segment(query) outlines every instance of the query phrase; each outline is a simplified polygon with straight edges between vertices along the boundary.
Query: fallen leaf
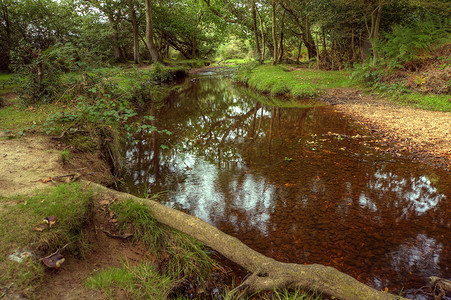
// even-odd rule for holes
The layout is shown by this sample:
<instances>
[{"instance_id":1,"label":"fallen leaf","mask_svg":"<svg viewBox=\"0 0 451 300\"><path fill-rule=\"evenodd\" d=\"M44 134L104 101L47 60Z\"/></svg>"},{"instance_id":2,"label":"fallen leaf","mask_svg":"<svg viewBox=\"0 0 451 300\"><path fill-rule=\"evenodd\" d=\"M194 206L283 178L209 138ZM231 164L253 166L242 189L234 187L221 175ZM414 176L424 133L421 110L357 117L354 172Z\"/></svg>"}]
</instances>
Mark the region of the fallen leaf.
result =
<instances>
[{"instance_id":1,"label":"fallen leaf","mask_svg":"<svg viewBox=\"0 0 451 300\"><path fill-rule=\"evenodd\" d=\"M65 260L64 256L58 253L53 255L52 256L43 258L42 261L47 267L52 268L59 268L61 265Z\"/></svg>"},{"instance_id":2,"label":"fallen leaf","mask_svg":"<svg viewBox=\"0 0 451 300\"><path fill-rule=\"evenodd\" d=\"M49 227L45 224L41 224L39 225L33 229L35 231L42 232L48 228Z\"/></svg>"},{"instance_id":3,"label":"fallen leaf","mask_svg":"<svg viewBox=\"0 0 451 300\"><path fill-rule=\"evenodd\" d=\"M110 201L108 200L102 200L98 203L102 206L109 205L110 203Z\"/></svg>"},{"instance_id":4,"label":"fallen leaf","mask_svg":"<svg viewBox=\"0 0 451 300\"><path fill-rule=\"evenodd\" d=\"M52 179L53 178L49 177L45 179L40 179L41 182L44 183L50 182Z\"/></svg>"}]
</instances>

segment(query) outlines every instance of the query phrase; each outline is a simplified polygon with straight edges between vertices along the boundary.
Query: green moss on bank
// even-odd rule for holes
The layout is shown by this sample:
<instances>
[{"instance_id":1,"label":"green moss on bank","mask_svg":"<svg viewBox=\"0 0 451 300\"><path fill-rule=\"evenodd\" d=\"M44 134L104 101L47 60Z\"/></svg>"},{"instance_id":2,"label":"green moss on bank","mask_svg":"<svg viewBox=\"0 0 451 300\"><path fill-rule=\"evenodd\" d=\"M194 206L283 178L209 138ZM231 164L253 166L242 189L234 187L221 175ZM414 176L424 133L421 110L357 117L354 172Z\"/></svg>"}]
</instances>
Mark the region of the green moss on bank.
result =
<instances>
[{"instance_id":1,"label":"green moss on bank","mask_svg":"<svg viewBox=\"0 0 451 300\"><path fill-rule=\"evenodd\" d=\"M328 89L333 88L340 88L353 86L349 77L351 72L345 71L326 71L301 68L295 68L289 65L263 65L259 66L245 65L239 68L236 78L239 81L248 85L252 88L264 93L268 93L272 95L290 95L303 98L311 98L316 97Z\"/></svg>"}]
</instances>

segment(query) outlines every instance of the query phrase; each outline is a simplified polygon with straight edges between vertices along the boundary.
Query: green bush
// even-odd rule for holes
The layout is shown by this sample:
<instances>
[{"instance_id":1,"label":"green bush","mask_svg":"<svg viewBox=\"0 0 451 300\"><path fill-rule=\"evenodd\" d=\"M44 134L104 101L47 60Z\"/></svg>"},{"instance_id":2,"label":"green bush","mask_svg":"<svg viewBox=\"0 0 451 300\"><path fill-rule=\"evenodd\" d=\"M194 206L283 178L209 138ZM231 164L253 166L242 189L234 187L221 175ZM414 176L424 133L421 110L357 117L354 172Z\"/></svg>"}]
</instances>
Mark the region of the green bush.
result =
<instances>
[{"instance_id":1,"label":"green bush","mask_svg":"<svg viewBox=\"0 0 451 300\"><path fill-rule=\"evenodd\" d=\"M400 67L406 62L418 60L425 58L433 51L433 47L444 43L450 40L450 29L451 21L448 19L429 19L425 21L418 21L415 23L407 26L399 25L393 26L391 33L386 33L381 41L377 46L379 51L385 59L389 61L389 66L393 68Z\"/></svg>"}]
</instances>

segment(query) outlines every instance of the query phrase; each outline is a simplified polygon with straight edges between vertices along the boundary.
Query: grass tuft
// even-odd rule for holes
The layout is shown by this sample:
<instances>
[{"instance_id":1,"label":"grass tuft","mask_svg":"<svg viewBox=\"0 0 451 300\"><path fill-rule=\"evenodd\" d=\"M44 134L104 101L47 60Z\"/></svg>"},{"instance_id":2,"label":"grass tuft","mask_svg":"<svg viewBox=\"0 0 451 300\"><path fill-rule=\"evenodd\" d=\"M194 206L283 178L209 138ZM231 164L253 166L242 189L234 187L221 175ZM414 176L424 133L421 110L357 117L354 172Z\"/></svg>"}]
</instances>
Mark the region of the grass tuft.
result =
<instances>
[{"instance_id":1,"label":"grass tuft","mask_svg":"<svg viewBox=\"0 0 451 300\"><path fill-rule=\"evenodd\" d=\"M128 263L124 262L121 268L111 268L97 272L86 280L84 284L87 288L99 289L106 293L109 298L116 298L120 297L118 287L126 294L126 298L131 299L167 299L173 287L177 285L174 279L164 275L160 275L150 263L143 263L137 266L132 266Z\"/></svg>"},{"instance_id":2,"label":"grass tuft","mask_svg":"<svg viewBox=\"0 0 451 300\"><path fill-rule=\"evenodd\" d=\"M146 244L149 248L160 260L166 262L160 268L164 274L169 275L172 279L192 281L198 284L202 284L204 278L208 277L213 264L213 261L204 250L204 246L198 241L180 232L170 228L156 221L151 215L150 208L133 200L129 200L121 202L115 203L112 208L118 216L120 223L124 226L131 223L135 229L135 238ZM169 256L169 260L164 258Z\"/></svg>"},{"instance_id":3,"label":"grass tuft","mask_svg":"<svg viewBox=\"0 0 451 300\"><path fill-rule=\"evenodd\" d=\"M84 191L75 183L68 185L61 185L51 190L42 191L33 196L17 196L9 198L0 198L0 267L3 271L0 275L0 286L10 286L14 289L26 294L32 293L34 287L44 275L44 268L37 258L43 257L72 242L66 249L75 254L83 254L87 245L82 231L84 224L91 218L93 196L91 191ZM29 249L35 255L34 259L30 259L25 263L18 263L8 258L16 250ZM41 232L35 231L34 228L41 224L44 218L49 216L56 216L56 225Z\"/></svg>"}]
</instances>

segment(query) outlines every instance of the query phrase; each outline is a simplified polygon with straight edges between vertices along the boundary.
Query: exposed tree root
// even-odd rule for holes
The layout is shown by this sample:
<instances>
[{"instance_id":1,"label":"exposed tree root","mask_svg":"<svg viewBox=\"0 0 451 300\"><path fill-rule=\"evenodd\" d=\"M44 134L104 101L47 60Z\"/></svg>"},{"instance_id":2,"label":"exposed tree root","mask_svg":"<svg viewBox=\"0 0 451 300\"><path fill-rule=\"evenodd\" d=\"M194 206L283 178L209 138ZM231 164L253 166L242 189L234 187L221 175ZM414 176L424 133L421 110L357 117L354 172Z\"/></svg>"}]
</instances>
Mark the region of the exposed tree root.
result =
<instances>
[{"instance_id":1,"label":"exposed tree root","mask_svg":"<svg viewBox=\"0 0 451 300\"><path fill-rule=\"evenodd\" d=\"M441 278L432 276L432 277L428 278L430 279L430 283L433 289L434 300L435 299L446 299L446 295L451 295L451 281Z\"/></svg>"},{"instance_id":2,"label":"exposed tree root","mask_svg":"<svg viewBox=\"0 0 451 300\"><path fill-rule=\"evenodd\" d=\"M97 184L91 183L90 185L97 188L99 192L114 194L120 199L132 199L148 206L152 209L153 217L158 221L197 239L247 270L252 274L243 283L240 287L241 292L254 292L279 288L300 288L308 290L315 290L321 293L340 299L403 299L398 296L376 290L339 271L334 268L317 264L305 265L278 262L253 250L235 238L224 233L215 227L203 221L198 218L164 206L154 201L140 198L124 193L117 192Z\"/></svg>"}]
</instances>

